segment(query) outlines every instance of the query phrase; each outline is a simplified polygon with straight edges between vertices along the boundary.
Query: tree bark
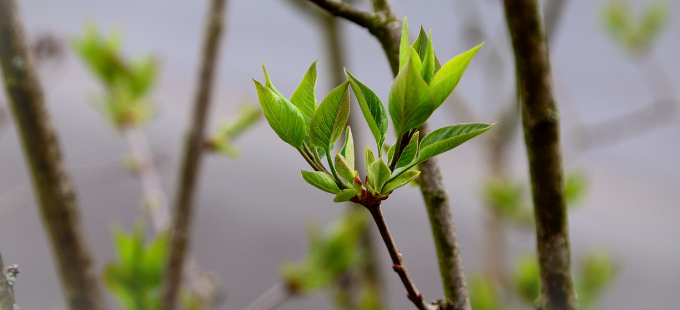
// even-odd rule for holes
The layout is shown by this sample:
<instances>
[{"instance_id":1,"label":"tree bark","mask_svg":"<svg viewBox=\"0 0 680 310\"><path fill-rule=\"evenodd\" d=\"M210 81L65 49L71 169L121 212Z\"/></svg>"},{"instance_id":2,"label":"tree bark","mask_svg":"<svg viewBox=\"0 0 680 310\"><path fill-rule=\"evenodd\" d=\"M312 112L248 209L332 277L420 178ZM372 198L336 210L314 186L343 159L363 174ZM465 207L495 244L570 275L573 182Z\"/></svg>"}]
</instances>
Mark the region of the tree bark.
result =
<instances>
[{"instance_id":1,"label":"tree bark","mask_svg":"<svg viewBox=\"0 0 680 310\"><path fill-rule=\"evenodd\" d=\"M559 135L559 115L553 93L549 53L539 12L538 2L534 0L504 0L506 18L514 49L518 82L522 107L522 119L529 162L537 237L537 243L541 282L541 294L537 305L537 309L577 309L578 305L571 274L571 263L566 206L564 195L564 180Z\"/></svg>"},{"instance_id":2,"label":"tree bark","mask_svg":"<svg viewBox=\"0 0 680 310\"><path fill-rule=\"evenodd\" d=\"M15 0L0 0L0 61L3 71L5 86L17 124L25 153L32 175L33 183L43 220L47 228L60 273L65 296L70 309L77 310L87 309L98 310L106 309L101 296L97 275L92 265L91 255L88 249L80 220L74 191L60 154L60 150L52 123L45 104L43 95L33 63L30 57L17 10Z\"/></svg>"},{"instance_id":3,"label":"tree bark","mask_svg":"<svg viewBox=\"0 0 680 310\"><path fill-rule=\"evenodd\" d=\"M189 243L190 228L193 212L194 196L196 192L198 176L201 160L207 119L215 69L217 65L218 54L224 19L224 8L227 0L212 0L209 9L202 52L202 59L198 79L196 95L190 124L185 139L183 158L180 167L180 174L177 186L177 193L171 238L169 260L165 282L162 309L171 310L176 308L179 287L187 250Z\"/></svg>"},{"instance_id":4,"label":"tree bark","mask_svg":"<svg viewBox=\"0 0 680 310\"><path fill-rule=\"evenodd\" d=\"M14 310L15 302L13 287L13 283L8 282L7 269L6 271L4 265L1 254L0 257L0 270L3 270L3 274L0 277L0 310ZM13 273L12 277L16 276Z\"/></svg>"}]
</instances>

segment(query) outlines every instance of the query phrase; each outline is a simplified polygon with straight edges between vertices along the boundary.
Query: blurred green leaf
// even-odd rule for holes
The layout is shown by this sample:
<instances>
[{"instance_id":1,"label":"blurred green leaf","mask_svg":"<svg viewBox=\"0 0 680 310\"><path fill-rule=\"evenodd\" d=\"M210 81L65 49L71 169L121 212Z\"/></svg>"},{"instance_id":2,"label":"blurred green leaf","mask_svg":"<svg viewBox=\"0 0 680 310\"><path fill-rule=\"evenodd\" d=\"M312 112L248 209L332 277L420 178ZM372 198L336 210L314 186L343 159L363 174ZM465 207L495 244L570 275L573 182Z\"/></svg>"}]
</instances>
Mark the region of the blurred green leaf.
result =
<instances>
[{"instance_id":1,"label":"blurred green leaf","mask_svg":"<svg viewBox=\"0 0 680 310\"><path fill-rule=\"evenodd\" d=\"M514 272L514 281L518 292L525 301L533 304L539 296L540 292L540 286L539 267L536 258L532 256L527 256L518 260Z\"/></svg>"},{"instance_id":2,"label":"blurred green leaf","mask_svg":"<svg viewBox=\"0 0 680 310\"><path fill-rule=\"evenodd\" d=\"M500 296L493 282L481 275L471 277L469 289L470 301L472 309L479 310L499 310L504 309Z\"/></svg>"},{"instance_id":3,"label":"blurred green leaf","mask_svg":"<svg viewBox=\"0 0 680 310\"><path fill-rule=\"evenodd\" d=\"M626 49L629 53L634 55L646 52L668 23L669 17L669 9L667 4L663 1L657 1L651 2L644 8L639 17L634 15L631 10L629 1L619 0L610 0L603 8L603 18L605 26L614 40Z\"/></svg>"},{"instance_id":4,"label":"blurred green leaf","mask_svg":"<svg viewBox=\"0 0 680 310\"><path fill-rule=\"evenodd\" d=\"M588 184L585 175L581 173L575 172L567 173L565 180L565 199L568 206L573 206L582 202L585 197L587 190Z\"/></svg>"},{"instance_id":5,"label":"blurred green leaf","mask_svg":"<svg viewBox=\"0 0 680 310\"><path fill-rule=\"evenodd\" d=\"M581 268L581 274L578 283L577 290L580 303L583 309L592 308L597 300L613 281L616 276L617 272L615 265L608 252L600 250L591 252L584 261Z\"/></svg>"},{"instance_id":6,"label":"blurred green leaf","mask_svg":"<svg viewBox=\"0 0 680 310\"><path fill-rule=\"evenodd\" d=\"M229 157L234 158L239 157L239 150L232 144L235 139L246 130L253 126L262 116L262 111L261 109L249 104L243 104L239 109L237 113L233 118L223 121L218 127L216 131L212 133L209 139L209 147L213 150L217 151Z\"/></svg>"}]
</instances>

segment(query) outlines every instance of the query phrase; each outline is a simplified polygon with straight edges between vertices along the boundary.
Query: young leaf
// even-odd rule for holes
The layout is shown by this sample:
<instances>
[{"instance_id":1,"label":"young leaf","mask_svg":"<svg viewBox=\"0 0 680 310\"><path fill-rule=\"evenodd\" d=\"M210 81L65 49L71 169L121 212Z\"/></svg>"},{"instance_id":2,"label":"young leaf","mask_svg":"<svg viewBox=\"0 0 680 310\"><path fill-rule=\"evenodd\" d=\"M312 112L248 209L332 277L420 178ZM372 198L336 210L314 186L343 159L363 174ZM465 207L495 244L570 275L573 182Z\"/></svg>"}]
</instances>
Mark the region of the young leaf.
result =
<instances>
[{"instance_id":1,"label":"young leaf","mask_svg":"<svg viewBox=\"0 0 680 310\"><path fill-rule=\"evenodd\" d=\"M349 201L353 198L358 194L360 194L353 188L349 188L351 189L346 189L339 192L334 199L334 202L342 202Z\"/></svg>"},{"instance_id":2,"label":"young leaf","mask_svg":"<svg viewBox=\"0 0 680 310\"><path fill-rule=\"evenodd\" d=\"M348 162L341 153L337 153L335 159L335 167L337 171L337 172L341 177L350 182L352 182L354 178L355 177L353 168L352 168Z\"/></svg>"},{"instance_id":3,"label":"young leaf","mask_svg":"<svg viewBox=\"0 0 680 310\"><path fill-rule=\"evenodd\" d=\"M399 72L392 85L390 90L389 101L389 111L398 136L402 135L407 131L418 127L426 121L435 109L435 105L433 92L416 69L412 58L411 57L403 70Z\"/></svg>"},{"instance_id":4,"label":"young leaf","mask_svg":"<svg viewBox=\"0 0 680 310\"><path fill-rule=\"evenodd\" d=\"M272 128L283 141L297 148L301 145L307 135L307 128L303 117L299 110L291 103L281 96L277 96L273 91L263 85L258 81L253 79L258 94L258 98L264 114L268 122Z\"/></svg>"},{"instance_id":5,"label":"young leaf","mask_svg":"<svg viewBox=\"0 0 680 310\"><path fill-rule=\"evenodd\" d=\"M412 163L415 159L418 153L419 132L416 132L412 137L408 144L404 149L395 168L396 169L407 166Z\"/></svg>"},{"instance_id":6,"label":"young leaf","mask_svg":"<svg viewBox=\"0 0 680 310\"><path fill-rule=\"evenodd\" d=\"M479 45L457 56L447 62L434 76L430 84L436 100L436 105L435 109L438 108L451 93L457 85L469 63L476 53L485 43Z\"/></svg>"},{"instance_id":7,"label":"young leaf","mask_svg":"<svg viewBox=\"0 0 680 310\"><path fill-rule=\"evenodd\" d=\"M378 161L374 162L370 167L371 173L371 177L369 177L369 182L375 190L380 190L390 177L391 176L391 172L388 166L384 163L382 159L378 159Z\"/></svg>"},{"instance_id":8,"label":"young leaf","mask_svg":"<svg viewBox=\"0 0 680 310\"><path fill-rule=\"evenodd\" d=\"M390 181L385 184L381 191L381 193L385 194L389 194L393 191L407 184L417 177L420 173L420 171L410 170L401 174L397 177Z\"/></svg>"},{"instance_id":9,"label":"young leaf","mask_svg":"<svg viewBox=\"0 0 680 310\"><path fill-rule=\"evenodd\" d=\"M421 61L424 61L426 55L425 51L429 41L429 39L427 34L424 30L422 26L421 26L418 37L414 42L412 46L416 51Z\"/></svg>"},{"instance_id":10,"label":"young leaf","mask_svg":"<svg viewBox=\"0 0 680 310\"><path fill-rule=\"evenodd\" d=\"M389 147L387 154L387 162L391 162L394 155L395 148L396 144L393 144L393 145Z\"/></svg>"},{"instance_id":11,"label":"young leaf","mask_svg":"<svg viewBox=\"0 0 680 310\"><path fill-rule=\"evenodd\" d=\"M383 104L374 92L354 77L349 71L345 70L345 74L349 81L353 91L356 97L362 112L373 135L377 144L379 156L381 154L381 150L387 135L388 125L387 113Z\"/></svg>"},{"instance_id":12,"label":"young leaf","mask_svg":"<svg viewBox=\"0 0 680 310\"><path fill-rule=\"evenodd\" d=\"M349 90L348 88L349 82L345 82L331 91L318 107L311 120L310 127L310 140L312 145L319 148L330 149L330 145L339 138L347 121L349 113Z\"/></svg>"},{"instance_id":13,"label":"young leaf","mask_svg":"<svg viewBox=\"0 0 680 310\"><path fill-rule=\"evenodd\" d=\"M270 78L264 64L264 62L261 63L265 79L265 86L277 95L282 97L285 98L273 85L271 82Z\"/></svg>"},{"instance_id":14,"label":"young leaf","mask_svg":"<svg viewBox=\"0 0 680 310\"><path fill-rule=\"evenodd\" d=\"M424 52L424 57L421 71L421 75L425 81L429 84L434 76L435 66L435 58L432 43L431 34Z\"/></svg>"},{"instance_id":15,"label":"young leaf","mask_svg":"<svg viewBox=\"0 0 680 310\"><path fill-rule=\"evenodd\" d=\"M408 27L407 23L407 19L405 16L403 23L402 30L402 34L400 43L399 58L399 71L403 71L402 70L408 61L411 56L411 45L409 44Z\"/></svg>"},{"instance_id":16,"label":"young leaf","mask_svg":"<svg viewBox=\"0 0 680 310\"><path fill-rule=\"evenodd\" d=\"M301 82L289 100L298 108L308 121L311 119L316 108L315 88L317 76L316 61L314 61L307 71Z\"/></svg>"},{"instance_id":17,"label":"young leaf","mask_svg":"<svg viewBox=\"0 0 680 310\"><path fill-rule=\"evenodd\" d=\"M353 138L350 127L348 126L346 131L345 134L345 142L342 149L340 153L347 161L352 169L354 169L355 164L355 160L354 147Z\"/></svg>"},{"instance_id":18,"label":"young leaf","mask_svg":"<svg viewBox=\"0 0 680 310\"><path fill-rule=\"evenodd\" d=\"M370 168L371 166L375 161L375 157L373 153L370 148L366 147L365 150L365 165L367 172L370 172Z\"/></svg>"},{"instance_id":19,"label":"young leaf","mask_svg":"<svg viewBox=\"0 0 680 310\"><path fill-rule=\"evenodd\" d=\"M312 172L303 170L301 172L303 179L313 186L321 190L328 192L332 194L336 194L340 192L340 190L337 185L334 178L330 175L324 172L317 172L319 171Z\"/></svg>"},{"instance_id":20,"label":"young leaf","mask_svg":"<svg viewBox=\"0 0 680 310\"><path fill-rule=\"evenodd\" d=\"M416 71L420 73L422 70L422 65L423 65L421 60L420 57L415 49L411 47L411 54L412 54L410 59L412 60L415 67Z\"/></svg>"},{"instance_id":21,"label":"young leaf","mask_svg":"<svg viewBox=\"0 0 680 310\"><path fill-rule=\"evenodd\" d=\"M436 130L427 135L420 143L420 151L417 158L417 163L420 163L428 159L450 150L456 147L491 128L496 124L470 123L472 124L461 124L444 127Z\"/></svg>"}]
</instances>

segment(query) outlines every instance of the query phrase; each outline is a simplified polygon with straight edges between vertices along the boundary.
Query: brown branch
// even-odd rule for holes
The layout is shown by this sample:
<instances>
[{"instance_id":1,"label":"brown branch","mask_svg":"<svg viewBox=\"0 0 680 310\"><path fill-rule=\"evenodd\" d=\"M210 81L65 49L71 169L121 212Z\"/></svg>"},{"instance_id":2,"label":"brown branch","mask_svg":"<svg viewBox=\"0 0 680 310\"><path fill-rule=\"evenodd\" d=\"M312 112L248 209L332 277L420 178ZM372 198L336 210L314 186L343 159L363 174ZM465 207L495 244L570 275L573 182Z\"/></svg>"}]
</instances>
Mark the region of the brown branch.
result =
<instances>
[{"instance_id":1,"label":"brown branch","mask_svg":"<svg viewBox=\"0 0 680 310\"><path fill-rule=\"evenodd\" d=\"M418 290L408 272L401 253L397 248L392 238L382 213L380 201L373 203L369 203L365 206L370 212L374 220L389 253L393 264L393 269L399 276L407 291L407 296L419 310L431 310L438 309L437 306L426 303L422 294Z\"/></svg>"},{"instance_id":2,"label":"brown branch","mask_svg":"<svg viewBox=\"0 0 680 310\"><path fill-rule=\"evenodd\" d=\"M377 18L375 14L359 10L339 0L309 0L330 13L335 16L341 17L353 22L358 25L370 30L374 25Z\"/></svg>"},{"instance_id":3,"label":"brown branch","mask_svg":"<svg viewBox=\"0 0 680 310\"><path fill-rule=\"evenodd\" d=\"M541 282L541 296L537 304L538 309L578 309L578 303L574 290L571 272L571 260L564 189L564 183L561 152L559 138L559 115L552 89L552 81L548 49L540 17L537 0L504 0L506 18L514 49L517 74L522 105L522 116L531 177Z\"/></svg>"},{"instance_id":4,"label":"brown branch","mask_svg":"<svg viewBox=\"0 0 680 310\"><path fill-rule=\"evenodd\" d=\"M57 262L61 277L64 295L71 310L81 309L96 310L105 309L96 273L92 265L91 255L88 249L80 220L74 191L63 163L55 131L48 113L33 61L30 57L17 10L15 0L0 0L0 60L4 76L5 86L21 137L26 158L30 167L37 198Z\"/></svg>"},{"instance_id":5,"label":"brown branch","mask_svg":"<svg viewBox=\"0 0 680 310\"><path fill-rule=\"evenodd\" d=\"M196 94L191 121L185 139L183 158L180 167L180 174L177 186L177 193L170 248L169 261L166 275L162 309L169 310L175 309L178 297L178 292L182 271L189 242L190 226L193 213L193 203L200 166L208 112L213 82L214 70L217 66L217 58L221 35L223 29L225 0L212 0L209 8L204 40L201 65L198 79Z\"/></svg>"},{"instance_id":6,"label":"brown branch","mask_svg":"<svg viewBox=\"0 0 680 310\"><path fill-rule=\"evenodd\" d=\"M295 295L284 283L279 283L268 290L257 298L254 302L247 306L244 310L272 310L279 306L285 301Z\"/></svg>"},{"instance_id":7,"label":"brown branch","mask_svg":"<svg viewBox=\"0 0 680 310\"><path fill-rule=\"evenodd\" d=\"M0 277L0 310L15 310L15 299L14 295L13 286L18 269L16 265L12 266L8 266L9 271L5 269L1 254L0 254L0 270L3 270L3 274Z\"/></svg>"},{"instance_id":8,"label":"brown branch","mask_svg":"<svg viewBox=\"0 0 680 310\"><path fill-rule=\"evenodd\" d=\"M447 299L447 309L464 310L470 310L469 299L464 275L453 224L449 199L442 181L441 172L438 162L434 160L428 160L420 165L421 190L428 213L437 217L431 223L439 259L439 264L445 295ZM381 44L395 76L398 72L399 62L399 48L402 22L389 10L389 6L380 6L380 3L387 3L387 0L379 1L377 8L374 1L374 8L388 10L386 11L378 12L370 27L364 25L376 38ZM324 8L330 2L336 2L328 0L309 0ZM426 123L420 130L421 136L425 136L427 129ZM340 17L346 17L331 10L327 10L333 14Z\"/></svg>"}]
</instances>

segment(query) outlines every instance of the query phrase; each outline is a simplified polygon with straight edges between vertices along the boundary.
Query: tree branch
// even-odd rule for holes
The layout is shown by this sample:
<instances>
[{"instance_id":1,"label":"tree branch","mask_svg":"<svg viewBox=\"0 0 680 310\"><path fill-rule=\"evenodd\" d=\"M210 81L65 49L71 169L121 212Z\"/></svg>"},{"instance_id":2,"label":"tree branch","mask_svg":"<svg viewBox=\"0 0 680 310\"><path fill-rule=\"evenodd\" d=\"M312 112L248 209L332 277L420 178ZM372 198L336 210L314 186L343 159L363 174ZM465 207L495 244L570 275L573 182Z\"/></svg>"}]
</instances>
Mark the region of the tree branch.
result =
<instances>
[{"instance_id":1,"label":"tree branch","mask_svg":"<svg viewBox=\"0 0 680 310\"><path fill-rule=\"evenodd\" d=\"M23 144L24 151L32 173L34 187L44 223L47 228L60 272L64 295L71 309L105 310L99 287L99 283L86 242L77 207L75 194L62 160L56 134L47 110L32 59L30 57L17 10L15 0L0 0L0 57L6 89Z\"/></svg>"},{"instance_id":2,"label":"tree branch","mask_svg":"<svg viewBox=\"0 0 680 310\"><path fill-rule=\"evenodd\" d=\"M537 309L578 309L578 303L574 290L571 272L571 256L569 242L562 162L559 138L559 115L552 89L552 81L548 49L540 17L537 0L504 0L506 18L514 49L517 74L522 105L522 116L531 177L541 282L541 295L537 305Z\"/></svg>"},{"instance_id":3,"label":"tree branch","mask_svg":"<svg viewBox=\"0 0 680 310\"><path fill-rule=\"evenodd\" d=\"M397 248L392 238L384 218L382 214L380 202L364 205L370 212L376 224L389 253L393 264L393 269L399 276L407 291L407 296L419 310L431 310L438 309L436 306L426 303L422 294L419 292L409 274L405 264L401 253Z\"/></svg>"},{"instance_id":4,"label":"tree branch","mask_svg":"<svg viewBox=\"0 0 680 310\"><path fill-rule=\"evenodd\" d=\"M162 309L169 310L175 309L178 297L178 292L182 271L189 242L190 226L193 213L193 203L201 160L205 130L213 82L214 70L217 66L217 58L221 35L223 29L225 0L212 0L210 5L206 24L202 58L191 122L188 129L185 139L183 158L180 167L180 176L177 185L177 193L170 248L169 260L163 297L163 304Z\"/></svg>"},{"instance_id":5,"label":"tree branch","mask_svg":"<svg viewBox=\"0 0 680 310\"><path fill-rule=\"evenodd\" d=\"M0 270L3 270L3 273L0 277L0 310L14 310L15 305L15 301L13 288L13 284L8 279L14 278L18 272L16 265L10 270L6 270L3 262L1 254L0 257ZM8 265L8 269L10 268Z\"/></svg>"},{"instance_id":6,"label":"tree branch","mask_svg":"<svg viewBox=\"0 0 680 310\"><path fill-rule=\"evenodd\" d=\"M470 310L470 305L461 260L458 251L458 247L453 224L448 195L443 184L439 165L436 160L428 160L420 165L421 190L429 214L436 215L440 218L435 221L431 221L436 247L438 251L439 264L444 290L448 305L448 309L461 310ZM394 76L398 74L399 64L399 48L401 35L402 21L393 14L390 10L376 15L371 27L364 26L371 32L381 44L391 67ZM309 0L324 8L331 0ZM420 130L421 136L425 136L427 131L426 123ZM383 8L389 9L389 6L381 6L380 3L387 3L387 0L378 1L378 9ZM326 9L335 16L346 17L333 11Z\"/></svg>"},{"instance_id":7,"label":"tree branch","mask_svg":"<svg viewBox=\"0 0 680 310\"><path fill-rule=\"evenodd\" d=\"M375 14L359 10L339 0L309 0L330 13L335 16L341 17L353 22L358 25L368 29L373 28L377 18Z\"/></svg>"},{"instance_id":8,"label":"tree branch","mask_svg":"<svg viewBox=\"0 0 680 310\"><path fill-rule=\"evenodd\" d=\"M288 287L283 283L279 283L268 290L257 298L254 302L247 306L244 310L271 310L277 307L289 298L294 295Z\"/></svg>"}]
</instances>

